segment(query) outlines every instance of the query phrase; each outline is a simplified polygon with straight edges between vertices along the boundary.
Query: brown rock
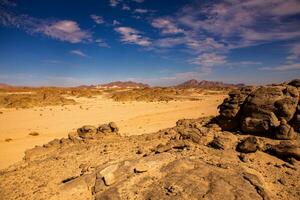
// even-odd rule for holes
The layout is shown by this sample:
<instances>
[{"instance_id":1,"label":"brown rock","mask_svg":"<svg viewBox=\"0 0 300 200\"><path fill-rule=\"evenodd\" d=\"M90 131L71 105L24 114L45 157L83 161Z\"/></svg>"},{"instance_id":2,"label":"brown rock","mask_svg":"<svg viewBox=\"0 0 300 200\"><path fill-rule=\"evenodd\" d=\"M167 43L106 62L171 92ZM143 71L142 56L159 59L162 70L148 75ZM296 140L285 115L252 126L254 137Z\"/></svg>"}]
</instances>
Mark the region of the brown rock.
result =
<instances>
[{"instance_id":1,"label":"brown rock","mask_svg":"<svg viewBox=\"0 0 300 200\"><path fill-rule=\"evenodd\" d=\"M87 125L86 125L78 129L77 130L78 136L82 138L87 139L91 138L97 134L97 128L93 126Z\"/></svg>"},{"instance_id":2,"label":"brown rock","mask_svg":"<svg viewBox=\"0 0 300 200\"><path fill-rule=\"evenodd\" d=\"M272 145L265 151L268 153L284 160L287 160L291 158L296 158L294 159L300 160L300 147L292 144L286 143L282 143L277 145Z\"/></svg>"},{"instance_id":3,"label":"brown rock","mask_svg":"<svg viewBox=\"0 0 300 200\"><path fill-rule=\"evenodd\" d=\"M283 118L280 123L281 123L279 127L276 130L275 134L275 138L278 139L288 140L295 139L297 136L295 132L294 131L293 127L291 127L288 123L287 125L287 121Z\"/></svg>"},{"instance_id":4,"label":"brown rock","mask_svg":"<svg viewBox=\"0 0 300 200\"><path fill-rule=\"evenodd\" d=\"M236 150L243 153L253 153L257 151L259 146L256 137L249 137L243 140L237 145Z\"/></svg>"},{"instance_id":5,"label":"brown rock","mask_svg":"<svg viewBox=\"0 0 300 200\"><path fill-rule=\"evenodd\" d=\"M117 169L118 169L118 165L116 163L115 165L111 165L107 167L101 171L100 171L98 176L100 175L103 179L106 186L109 186L113 184L117 181L117 179L114 174Z\"/></svg>"}]
</instances>

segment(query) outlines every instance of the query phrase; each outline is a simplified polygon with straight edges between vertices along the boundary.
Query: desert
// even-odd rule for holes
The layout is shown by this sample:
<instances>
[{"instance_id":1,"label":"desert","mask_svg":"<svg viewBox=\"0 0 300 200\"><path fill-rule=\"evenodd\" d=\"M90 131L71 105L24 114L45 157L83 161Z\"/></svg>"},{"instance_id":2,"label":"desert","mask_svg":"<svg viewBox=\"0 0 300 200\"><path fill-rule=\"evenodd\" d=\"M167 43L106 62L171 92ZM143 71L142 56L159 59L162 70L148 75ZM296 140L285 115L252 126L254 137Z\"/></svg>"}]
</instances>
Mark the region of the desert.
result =
<instances>
[{"instance_id":1,"label":"desert","mask_svg":"<svg viewBox=\"0 0 300 200\"><path fill-rule=\"evenodd\" d=\"M157 130L173 126L178 119L183 118L195 118L199 116L199 112L195 110L203 110L200 116L209 116L217 114L217 105L221 103L222 99L226 93L217 91L209 95L209 90L201 93L187 92L189 94L175 96L178 101L171 101L174 97L170 96L157 94L155 89L146 89L149 90L155 90L156 95L149 95L151 91L147 93L143 89L139 89L137 93L145 93L145 96L139 101L130 95L136 93L130 89L117 89L107 92L101 89L89 92L89 89L79 90L69 89L70 96L59 97L65 94L67 89L63 92L58 91L52 92L49 88L47 92L38 90L37 95L32 94L38 89L10 89L0 94L0 99L2 99L0 121L0 150L0 168L4 168L15 162L19 161L23 158L25 150L36 145L41 145L53 139L67 136L68 132L76 130L82 124L98 125L112 121L116 122L122 130L123 134L128 135L156 132ZM39 135L35 137L30 135L31 132L37 132ZM48 98L41 100L45 94L50 93ZM10 97L8 103L4 102L5 97ZM113 100L120 96L122 100Z\"/></svg>"},{"instance_id":2,"label":"desert","mask_svg":"<svg viewBox=\"0 0 300 200\"><path fill-rule=\"evenodd\" d=\"M193 89L186 90L170 88L150 88L132 89L122 89L97 92L90 97L72 97L77 104L70 100L71 105L57 106L43 106L19 109L11 108L2 109L2 115L7 114L7 118L0 123L7 124L6 129L12 138L9 142L4 139L1 144L1 156L2 167L0 179L1 197L5 199L210 199L299 199L300 139L299 132L299 99L300 79L276 85L235 87L221 90ZM13 127L9 125L16 116L24 123L12 123ZM35 129L25 129L34 125L40 125ZM168 98L161 98L161 94L167 94ZM55 112L55 116L50 116L49 111ZM116 94L127 98L115 98ZM157 90L167 90L163 93L157 92ZM146 95L139 99L141 93Z\"/></svg>"},{"instance_id":3,"label":"desert","mask_svg":"<svg viewBox=\"0 0 300 200\"><path fill-rule=\"evenodd\" d=\"M300 0L88 0L63 1L59 0L0 0L0 200L300 200Z\"/></svg>"}]
</instances>

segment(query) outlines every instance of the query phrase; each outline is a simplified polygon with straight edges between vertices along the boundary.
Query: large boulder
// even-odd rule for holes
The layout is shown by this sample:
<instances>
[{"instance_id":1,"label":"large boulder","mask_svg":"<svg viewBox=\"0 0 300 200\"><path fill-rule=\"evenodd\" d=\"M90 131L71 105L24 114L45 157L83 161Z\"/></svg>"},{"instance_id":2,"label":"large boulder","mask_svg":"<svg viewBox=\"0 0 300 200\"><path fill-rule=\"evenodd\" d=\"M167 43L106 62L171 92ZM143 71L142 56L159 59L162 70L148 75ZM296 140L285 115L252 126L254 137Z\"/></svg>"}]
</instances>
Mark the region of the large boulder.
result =
<instances>
[{"instance_id":1,"label":"large boulder","mask_svg":"<svg viewBox=\"0 0 300 200\"><path fill-rule=\"evenodd\" d=\"M225 130L230 130L232 131L238 129L239 123L239 117L240 109L248 95L256 88L251 86L247 86L240 89L237 89L232 91L228 94L229 96L228 98L224 99L223 103L218 107L220 112L219 111L220 115L217 117L217 121L218 121L220 126Z\"/></svg>"},{"instance_id":2,"label":"large boulder","mask_svg":"<svg viewBox=\"0 0 300 200\"><path fill-rule=\"evenodd\" d=\"M287 84L264 86L256 88L252 87L245 87L229 93L229 98L225 99L223 103L219 106L220 112L219 110L220 115L216 119L223 130L238 130L255 135L259 135L278 138L276 139L294 139L295 135L294 130L299 131L300 127L299 85L299 80L295 80Z\"/></svg>"}]
</instances>

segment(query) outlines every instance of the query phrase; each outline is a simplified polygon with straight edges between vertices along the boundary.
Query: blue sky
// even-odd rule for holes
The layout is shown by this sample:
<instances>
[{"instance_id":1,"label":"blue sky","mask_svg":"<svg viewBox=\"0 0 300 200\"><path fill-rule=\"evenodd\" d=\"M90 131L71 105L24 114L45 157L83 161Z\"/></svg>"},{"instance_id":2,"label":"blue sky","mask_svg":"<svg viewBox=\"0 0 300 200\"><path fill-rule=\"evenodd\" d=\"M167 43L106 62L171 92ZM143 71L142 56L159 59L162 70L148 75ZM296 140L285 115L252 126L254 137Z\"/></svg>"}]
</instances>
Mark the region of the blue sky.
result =
<instances>
[{"instance_id":1,"label":"blue sky","mask_svg":"<svg viewBox=\"0 0 300 200\"><path fill-rule=\"evenodd\" d=\"M300 78L300 0L294 0L178 0L76 0L72 1L50 0L39 1L35 0L0 0L0 82L19 85L31 85L35 86L44 85L69 86L85 84L96 84L118 80L143 82L153 85L173 85L190 79L222 81L232 83L239 83L256 84L286 81L295 78Z\"/></svg>"}]
</instances>

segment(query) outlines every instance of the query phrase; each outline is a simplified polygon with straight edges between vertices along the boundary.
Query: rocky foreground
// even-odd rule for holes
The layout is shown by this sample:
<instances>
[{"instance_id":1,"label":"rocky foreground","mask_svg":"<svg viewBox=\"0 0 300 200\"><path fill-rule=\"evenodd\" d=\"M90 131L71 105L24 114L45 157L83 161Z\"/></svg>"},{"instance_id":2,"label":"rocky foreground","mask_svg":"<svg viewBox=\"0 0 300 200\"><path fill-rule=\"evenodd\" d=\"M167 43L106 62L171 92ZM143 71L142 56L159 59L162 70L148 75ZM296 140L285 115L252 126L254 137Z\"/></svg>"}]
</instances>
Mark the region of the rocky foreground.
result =
<instances>
[{"instance_id":1,"label":"rocky foreground","mask_svg":"<svg viewBox=\"0 0 300 200\"><path fill-rule=\"evenodd\" d=\"M66 138L54 140L43 146L34 148L25 152L24 160L2 171L0 178L0 199L125 199L260 199L300 199L300 137L298 132L299 100L300 81L294 81L289 84L252 88L242 88L229 94L230 98L226 99L220 107L220 116L213 118L203 118L191 120L179 120L175 127L163 130L150 134L135 136L124 136L115 123L104 124L98 127L88 126L83 126Z\"/></svg>"}]
</instances>

